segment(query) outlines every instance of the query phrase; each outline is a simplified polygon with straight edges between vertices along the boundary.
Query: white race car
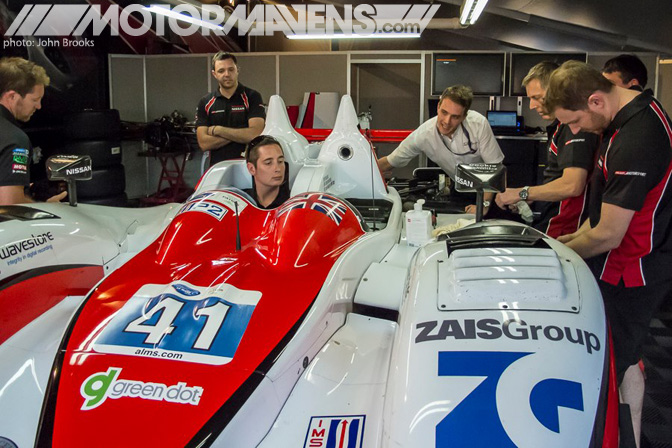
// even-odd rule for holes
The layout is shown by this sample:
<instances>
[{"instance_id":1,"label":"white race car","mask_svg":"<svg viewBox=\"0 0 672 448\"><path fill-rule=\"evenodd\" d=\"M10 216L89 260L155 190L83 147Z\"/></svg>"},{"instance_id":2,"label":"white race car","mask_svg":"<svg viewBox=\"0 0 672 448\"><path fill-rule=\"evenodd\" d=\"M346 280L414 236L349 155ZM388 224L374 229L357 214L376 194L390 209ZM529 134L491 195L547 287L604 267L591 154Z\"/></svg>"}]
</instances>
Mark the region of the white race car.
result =
<instances>
[{"instance_id":1,"label":"white race car","mask_svg":"<svg viewBox=\"0 0 672 448\"><path fill-rule=\"evenodd\" d=\"M0 447L116 447L155 446L296 448L425 447L617 447L618 401L605 316L599 289L583 261L565 246L528 227L507 221L478 222L418 248L405 244L401 199L380 175L370 143L360 134L351 98L343 97L334 131L322 145L311 145L291 128L281 98L271 98L265 132L282 142L288 164L292 198L275 210L261 210L241 190L252 186L243 161L224 161L207 171L188 202L149 209L119 209L89 205L37 204L0 208Z\"/></svg>"}]
</instances>

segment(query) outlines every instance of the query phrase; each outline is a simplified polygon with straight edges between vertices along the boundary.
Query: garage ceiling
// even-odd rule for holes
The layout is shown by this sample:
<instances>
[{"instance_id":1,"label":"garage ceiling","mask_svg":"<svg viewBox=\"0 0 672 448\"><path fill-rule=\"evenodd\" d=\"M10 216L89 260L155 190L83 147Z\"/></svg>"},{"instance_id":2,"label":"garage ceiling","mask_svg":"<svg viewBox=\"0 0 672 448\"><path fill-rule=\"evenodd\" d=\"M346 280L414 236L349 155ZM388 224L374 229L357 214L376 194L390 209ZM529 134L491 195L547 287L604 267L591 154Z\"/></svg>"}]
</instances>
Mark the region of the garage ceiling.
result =
<instances>
[{"instance_id":1,"label":"garage ceiling","mask_svg":"<svg viewBox=\"0 0 672 448\"><path fill-rule=\"evenodd\" d=\"M441 5L436 15L422 36L420 45L422 49L560 51L605 52L656 52L667 56L672 55L672 0L641 0L636 2L627 0L490 0L476 25L457 30L447 19L458 17L462 0L441 0L426 2ZM356 3L351 1L335 0L274 1L269 0L262 3L303 4L318 3L339 6ZM369 4L402 4L419 3L423 0L370 0ZM203 3L211 3L216 0L204 0ZM172 0L177 3L185 0Z\"/></svg>"},{"instance_id":2,"label":"garage ceiling","mask_svg":"<svg viewBox=\"0 0 672 448\"><path fill-rule=\"evenodd\" d=\"M672 55L672 1L642 0L635 2L626 0L491 0L486 7L482 16L475 26L462 30L446 31L452 34L465 35L464 43L470 39L484 41L507 48L518 48L528 50L559 51L625 51L629 52L650 51ZM441 2L452 8L456 15L462 0L444 0Z\"/></svg>"}]
</instances>

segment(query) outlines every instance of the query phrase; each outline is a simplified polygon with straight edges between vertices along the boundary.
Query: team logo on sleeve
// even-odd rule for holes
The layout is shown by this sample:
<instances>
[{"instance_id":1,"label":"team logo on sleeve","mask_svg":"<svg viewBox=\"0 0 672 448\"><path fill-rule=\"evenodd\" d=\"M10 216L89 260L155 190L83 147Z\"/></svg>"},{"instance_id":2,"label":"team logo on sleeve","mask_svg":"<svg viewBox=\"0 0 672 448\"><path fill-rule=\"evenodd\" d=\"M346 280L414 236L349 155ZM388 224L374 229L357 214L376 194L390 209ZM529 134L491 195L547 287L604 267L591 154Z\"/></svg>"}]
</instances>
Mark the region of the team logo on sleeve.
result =
<instances>
[{"instance_id":1,"label":"team logo on sleeve","mask_svg":"<svg viewBox=\"0 0 672 448\"><path fill-rule=\"evenodd\" d=\"M15 148L12 153L12 159L14 163L25 165L28 163L29 157L29 153L27 149L19 148Z\"/></svg>"},{"instance_id":2,"label":"team logo on sleeve","mask_svg":"<svg viewBox=\"0 0 672 448\"><path fill-rule=\"evenodd\" d=\"M15 148L12 152L12 174L27 174L28 169L29 155L29 150L22 148Z\"/></svg>"}]
</instances>

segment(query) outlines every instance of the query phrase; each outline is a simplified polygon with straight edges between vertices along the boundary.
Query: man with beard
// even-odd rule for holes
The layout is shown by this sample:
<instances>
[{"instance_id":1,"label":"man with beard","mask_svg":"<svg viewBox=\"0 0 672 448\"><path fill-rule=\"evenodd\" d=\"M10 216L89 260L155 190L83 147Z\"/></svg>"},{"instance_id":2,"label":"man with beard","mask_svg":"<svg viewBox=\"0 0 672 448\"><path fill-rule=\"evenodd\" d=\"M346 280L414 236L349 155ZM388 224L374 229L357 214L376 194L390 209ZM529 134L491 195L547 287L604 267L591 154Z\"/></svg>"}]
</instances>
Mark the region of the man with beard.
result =
<instances>
[{"instance_id":1,"label":"man with beard","mask_svg":"<svg viewBox=\"0 0 672 448\"><path fill-rule=\"evenodd\" d=\"M25 122L29 121L35 111L41 108L41 100L50 81L44 69L34 63L21 58L13 57L0 59L0 205L7 205L36 202L24 193L30 182L30 165L32 157L32 146L27 134L18 126L18 121ZM58 202L66 196L68 192L63 192L48 199L47 202Z\"/></svg>"},{"instance_id":2,"label":"man with beard","mask_svg":"<svg viewBox=\"0 0 672 448\"><path fill-rule=\"evenodd\" d=\"M262 133L265 123L265 112L261 95L256 91L244 86L238 82L239 70L236 57L232 54L224 52L218 52L212 59L212 75L218 82L217 88L212 92L204 96L199 102L196 113L197 137L200 149L210 152L210 165L225 160L241 158L246 144Z\"/></svg>"},{"instance_id":3,"label":"man with beard","mask_svg":"<svg viewBox=\"0 0 672 448\"><path fill-rule=\"evenodd\" d=\"M639 444L645 378L638 364L651 319L661 303L672 292L672 239L670 232L672 225L672 123L658 101L648 94L615 86L597 70L584 63L568 61L552 74L546 97L546 108L575 132L579 130L601 134L602 140L591 184L590 217L577 232L558 238L586 260L599 282L612 334L621 401L630 405L635 437Z\"/></svg>"},{"instance_id":4,"label":"man with beard","mask_svg":"<svg viewBox=\"0 0 672 448\"><path fill-rule=\"evenodd\" d=\"M522 200L538 202L541 213L540 218L534 223L534 227L555 238L576 231L587 217L588 187L588 179L594 165L594 156L599 144L599 137L595 134L580 132L575 135L568 126L561 124L545 110L544 103L549 80L552 72L559 67L555 62L545 61L532 67L522 83L530 100L530 109L536 110L544 119L552 120L549 131L547 162L542 185L519 188L507 188L505 192L496 196L497 205L502 208L513 205Z\"/></svg>"}]
</instances>

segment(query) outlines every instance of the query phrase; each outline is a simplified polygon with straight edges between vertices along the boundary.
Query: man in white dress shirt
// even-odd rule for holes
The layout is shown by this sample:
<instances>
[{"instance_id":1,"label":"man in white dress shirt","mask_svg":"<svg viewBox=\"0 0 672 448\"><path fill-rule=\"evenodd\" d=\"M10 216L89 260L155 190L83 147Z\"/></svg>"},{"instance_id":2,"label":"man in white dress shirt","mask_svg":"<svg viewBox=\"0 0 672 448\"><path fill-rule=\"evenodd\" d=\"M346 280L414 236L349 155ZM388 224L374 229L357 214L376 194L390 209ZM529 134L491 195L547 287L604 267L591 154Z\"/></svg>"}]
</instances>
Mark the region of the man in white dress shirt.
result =
<instances>
[{"instance_id":1,"label":"man in white dress shirt","mask_svg":"<svg viewBox=\"0 0 672 448\"><path fill-rule=\"evenodd\" d=\"M473 98L472 90L468 86L457 85L446 88L440 97L437 109L437 116L428 120L407 137L391 154L378 160L379 168L385 173L391 172L392 168L405 166L415 157L422 153L438 165L454 180L457 165L473 163L501 163L504 157L487 120L483 115L470 109ZM484 215L488 212L493 193L486 193L484 197ZM475 205L469 205L466 209L466 213L475 213Z\"/></svg>"}]
</instances>

